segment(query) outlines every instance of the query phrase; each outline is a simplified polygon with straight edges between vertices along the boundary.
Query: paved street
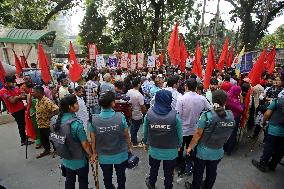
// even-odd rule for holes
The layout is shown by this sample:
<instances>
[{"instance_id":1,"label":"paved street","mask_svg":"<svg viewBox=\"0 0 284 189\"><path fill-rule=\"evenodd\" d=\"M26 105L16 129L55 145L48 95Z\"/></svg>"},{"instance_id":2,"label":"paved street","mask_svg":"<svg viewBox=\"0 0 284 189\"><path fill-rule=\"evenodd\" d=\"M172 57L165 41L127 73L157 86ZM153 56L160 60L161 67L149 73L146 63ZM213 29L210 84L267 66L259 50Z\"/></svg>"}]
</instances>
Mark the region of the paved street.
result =
<instances>
[{"instance_id":1,"label":"paved street","mask_svg":"<svg viewBox=\"0 0 284 189\"><path fill-rule=\"evenodd\" d=\"M25 147L20 147L18 133L15 122L0 125L0 147L1 151L0 156L0 185L4 186L8 189L64 189L64 178L60 176L60 173L58 167L60 161L58 157L53 159L49 156L38 160L35 158L37 153L41 152L41 150L36 150L33 145L28 147L28 160L25 159ZM255 152L251 153L245 158L243 154L248 150L244 149L244 144L240 144L237 152L230 157L225 156L219 166L215 189L240 189L247 188L256 189L255 184L260 186L261 189L283 189L284 183L284 166L279 166L275 172L271 173L262 173L254 168L250 162L252 157L259 157L261 149L258 144ZM141 149L135 149L135 154L139 155L141 160L139 166L133 170L127 170L127 180L126 189L146 189L144 181L149 171L147 156L145 152ZM184 180L190 180L191 182L192 177L181 179L175 178L174 189L180 189L184 188ZM163 176L162 167L161 167L157 185L156 188L163 188ZM94 187L94 183L91 172L89 176L90 182L90 187ZM100 187L103 188L102 176L100 177Z\"/></svg>"}]
</instances>

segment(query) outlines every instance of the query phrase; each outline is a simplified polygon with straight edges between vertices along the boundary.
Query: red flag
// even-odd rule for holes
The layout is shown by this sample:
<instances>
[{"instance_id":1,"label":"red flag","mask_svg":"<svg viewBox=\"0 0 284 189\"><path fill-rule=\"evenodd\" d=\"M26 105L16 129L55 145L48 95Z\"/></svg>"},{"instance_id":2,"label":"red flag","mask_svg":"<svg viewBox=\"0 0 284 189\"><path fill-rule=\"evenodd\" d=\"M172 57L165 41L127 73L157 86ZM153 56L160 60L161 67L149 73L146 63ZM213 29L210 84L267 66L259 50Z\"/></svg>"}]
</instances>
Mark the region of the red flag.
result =
<instances>
[{"instance_id":1,"label":"red flag","mask_svg":"<svg viewBox=\"0 0 284 189\"><path fill-rule=\"evenodd\" d=\"M243 113L242 114L242 115L240 123L240 127L243 128L244 128L247 121L248 116L248 112L250 107L249 108L250 102L250 98L252 93L252 89L251 87L245 97L244 104L245 108Z\"/></svg>"},{"instance_id":2,"label":"red flag","mask_svg":"<svg viewBox=\"0 0 284 189\"><path fill-rule=\"evenodd\" d=\"M83 71L82 65L78 64L76 57L71 41L70 42L70 59L69 57L70 64L69 75L70 79L72 82L76 82L80 80L81 79L81 75Z\"/></svg>"},{"instance_id":3,"label":"red flag","mask_svg":"<svg viewBox=\"0 0 284 189\"><path fill-rule=\"evenodd\" d=\"M227 57L228 52L228 48L229 42L228 37L227 37L223 46L222 52L219 59L217 66L217 68L220 72L221 73L222 73L224 65L224 63Z\"/></svg>"},{"instance_id":4,"label":"red flag","mask_svg":"<svg viewBox=\"0 0 284 189\"><path fill-rule=\"evenodd\" d=\"M274 70L275 66L275 62L276 54L275 48L274 46L272 50L271 50L267 56L266 61L266 67L268 71L269 74L272 74Z\"/></svg>"},{"instance_id":5,"label":"red flag","mask_svg":"<svg viewBox=\"0 0 284 189\"><path fill-rule=\"evenodd\" d=\"M3 84L4 84L4 80L6 76L6 72L3 66L1 60L0 62L0 79L2 83Z\"/></svg>"},{"instance_id":6,"label":"red flag","mask_svg":"<svg viewBox=\"0 0 284 189\"><path fill-rule=\"evenodd\" d=\"M161 52L159 55L159 59L160 67L163 65L164 57L164 56Z\"/></svg>"},{"instance_id":7,"label":"red flag","mask_svg":"<svg viewBox=\"0 0 284 189\"><path fill-rule=\"evenodd\" d=\"M21 62L22 69L23 68L29 68L27 61L24 55L22 56L20 56Z\"/></svg>"},{"instance_id":8,"label":"red flag","mask_svg":"<svg viewBox=\"0 0 284 189\"><path fill-rule=\"evenodd\" d=\"M186 47L182 38L181 36L180 39L180 69L183 74L185 71L186 64L186 60L189 56L188 52L187 51Z\"/></svg>"},{"instance_id":9,"label":"red flag","mask_svg":"<svg viewBox=\"0 0 284 189\"><path fill-rule=\"evenodd\" d=\"M48 60L45 53L41 43L39 43L38 46L38 55L39 67L41 70L42 79L47 85L51 79L51 75L50 73Z\"/></svg>"},{"instance_id":10,"label":"red flag","mask_svg":"<svg viewBox=\"0 0 284 189\"><path fill-rule=\"evenodd\" d=\"M261 76L265 68L264 62L266 54L266 48L264 48L264 49L260 55L257 61L253 66L253 67L248 76L248 77L251 81L251 85L254 87L256 85L260 83Z\"/></svg>"},{"instance_id":11,"label":"red flag","mask_svg":"<svg viewBox=\"0 0 284 189\"><path fill-rule=\"evenodd\" d=\"M208 57L206 66L206 70L204 84L204 88L207 89L208 89L208 88L210 84L210 82L211 76L216 64L215 61L213 46L211 43L208 51Z\"/></svg>"},{"instance_id":12,"label":"red flag","mask_svg":"<svg viewBox=\"0 0 284 189\"><path fill-rule=\"evenodd\" d=\"M171 64L175 66L179 64L180 62L180 49L178 35L178 24L177 22L171 34L168 45L168 53L170 58Z\"/></svg>"},{"instance_id":13,"label":"red flag","mask_svg":"<svg viewBox=\"0 0 284 189\"><path fill-rule=\"evenodd\" d=\"M201 49L199 44L198 43L196 47L195 58L193 64L192 73L196 74L198 77L202 79L203 78L202 69L202 64L201 66L202 58L202 54Z\"/></svg>"},{"instance_id":14,"label":"red flag","mask_svg":"<svg viewBox=\"0 0 284 189\"><path fill-rule=\"evenodd\" d=\"M232 47L231 45L229 56L226 63L226 67L229 68L231 67L233 60L234 48L234 44L232 44Z\"/></svg>"},{"instance_id":15,"label":"red flag","mask_svg":"<svg viewBox=\"0 0 284 189\"><path fill-rule=\"evenodd\" d=\"M25 120L26 126L25 128L26 136L34 140L36 139L36 134L31 120L30 113L31 106L32 100L32 98L31 89L29 95L30 95L29 100L27 105L27 109L25 113Z\"/></svg>"},{"instance_id":16,"label":"red flag","mask_svg":"<svg viewBox=\"0 0 284 189\"><path fill-rule=\"evenodd\" d=\"M22 69L21 62L15 52L14 53L15 64L16 70L16 74L19 75L22 73Z\"/></svg>"}]
</instances>

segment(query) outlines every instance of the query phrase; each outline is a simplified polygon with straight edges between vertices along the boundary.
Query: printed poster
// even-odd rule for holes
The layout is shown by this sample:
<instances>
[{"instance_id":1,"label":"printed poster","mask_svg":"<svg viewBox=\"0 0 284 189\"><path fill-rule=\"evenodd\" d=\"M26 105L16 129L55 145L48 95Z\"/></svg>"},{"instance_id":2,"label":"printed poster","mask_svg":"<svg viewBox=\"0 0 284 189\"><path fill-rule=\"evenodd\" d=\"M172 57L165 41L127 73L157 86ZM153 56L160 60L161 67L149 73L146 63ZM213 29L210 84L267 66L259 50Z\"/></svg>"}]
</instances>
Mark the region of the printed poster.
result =
<instances>
[{"instance_id":1,"label":"printed poster","mask_svg":"<svg viewBox=\"0 0 284 189\"><path fill-rule=\"evenodd\" d=\"M96 55L96 60L97 68L102 68L106 66L105 63L103 55Z\"/></svg>"},{"instance_id":2,"label":"printed poster","mask_svg":"<svg viewBox=\"0 0 284 189\"><path fill-rule=\"evenodd\" d=\"M133 53L130 57L131 66L131 70L135 70L136 68L137 61L136 60L136 55L133 55Z\"/></svg>"},{"instance_id":3,"label":"printed poster","mask_svg":"<svg viewBox=\"0 0 284 189\"><path fill-rule=\"evenodd\" d=\"M118 65L116 56L109 56L109 64L110 68L117 68L117 64Z\"/></svg>"},{"instance_id":4,"label":"printed poster","mask_svg":"<svg viewBox=\"0 0 284 189\"><path fill-rule=\"evenodd\" d=\"M120 67L123 68L127 68L128 60L128 53L126 53L122 52L121 56L121 60Z\"/></svg>"},{"instance_id":5,"label":"printed poster","mask_svg":"<svg viewBox=\"0 0 284 189\"><path fill-rule=\"evenodd\" d=\"M97 48L95 44L89 44L89 56L90 60L95 60L96 59L96 55L97 49L95 48Z\"/></svg>"},{"instance_id":6,"label":"printed poster","mask_svg":"<svg viewBox=\"0 0 284 189\"><path fill-rule=\"evenodd\" d=\"M144 53L138 53L137 56L137 67L139 68L143 68L144 60Z\"/></svg>"},{"instance_id":7,"label":"printed poster","mask_svg":"<svg viewBox=\"0 0 284 189\"><path fill-rule=\"evenodd\" d=\"M156 59L154 56L148 56L148 62L147 67L152 67L150 68L155 67L155 63Z\"/></svg>"}]
</instances>

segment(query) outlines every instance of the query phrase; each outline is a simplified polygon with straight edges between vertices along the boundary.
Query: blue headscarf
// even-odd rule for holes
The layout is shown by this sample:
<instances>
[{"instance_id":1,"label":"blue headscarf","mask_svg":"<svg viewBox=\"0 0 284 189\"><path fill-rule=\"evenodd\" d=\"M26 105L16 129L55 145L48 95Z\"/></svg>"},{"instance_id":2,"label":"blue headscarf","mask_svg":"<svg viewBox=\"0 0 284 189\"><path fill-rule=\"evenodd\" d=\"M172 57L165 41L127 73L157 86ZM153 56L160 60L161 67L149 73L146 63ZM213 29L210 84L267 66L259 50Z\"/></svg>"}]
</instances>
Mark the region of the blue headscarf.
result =
<instances>
[{"instance_id":1,"label":"blue headscarf","mask_svg":"<svg viewBox=\"0 0 284 189\"><path fill-rule=\"evenodd\" d=\"M155 113L164 115L169 113L172 109L171 105L172 101L172 93L170 91L166 90L161 90L157 92L155 96L155 103L152 109Z\"/></svg>"}]
</instances>

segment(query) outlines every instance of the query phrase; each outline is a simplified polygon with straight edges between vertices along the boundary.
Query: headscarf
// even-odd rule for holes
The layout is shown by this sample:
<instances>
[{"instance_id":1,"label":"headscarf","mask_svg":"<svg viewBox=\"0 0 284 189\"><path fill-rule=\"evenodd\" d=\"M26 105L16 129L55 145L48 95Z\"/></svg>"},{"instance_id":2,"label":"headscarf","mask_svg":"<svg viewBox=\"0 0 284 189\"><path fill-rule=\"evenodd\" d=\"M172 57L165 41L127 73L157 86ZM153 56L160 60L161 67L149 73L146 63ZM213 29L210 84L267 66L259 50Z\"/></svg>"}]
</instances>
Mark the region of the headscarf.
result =
<instances>
[{"instance_id":1,"label":"headscarf","mask_svg":"<svg viewBox=\"0 0 284 189\"><path fill-rule=\"evenodd\" d=\"M161 90L157 92L155 96L155 103L152 109L155 113L164 115L169 113L172 109L171 105L172 101L172 93L170 91L166 90Z\"/></svg>"},{"instance_id":2,"label":"headscarf","mask_svg":"<svg viewBox=\"0 0 284 189\"><path fill-rule=\"evenodd\" d=\"M264 88L259 84L257 84L257 85L253 87L253 91L254 101L255 107L256 109L259 105L259 99L260 95L264 93Z\"/></svg>"},{"instance_id":3,"label":"headscarf","mask_svg":"<svg viewBox=\"0 0 284 189\"><path fill-rule=\"evenodd\" d=\"M237 101L239 102L239 97L242 91L240 86L232 86L229 91L228 94L228 99L234 101L234 102Z\"/></svg>"}]
</instances>

